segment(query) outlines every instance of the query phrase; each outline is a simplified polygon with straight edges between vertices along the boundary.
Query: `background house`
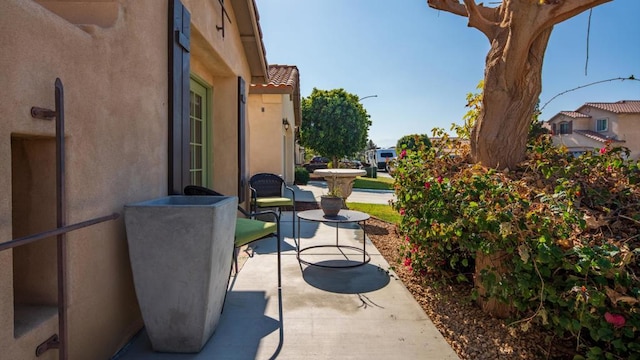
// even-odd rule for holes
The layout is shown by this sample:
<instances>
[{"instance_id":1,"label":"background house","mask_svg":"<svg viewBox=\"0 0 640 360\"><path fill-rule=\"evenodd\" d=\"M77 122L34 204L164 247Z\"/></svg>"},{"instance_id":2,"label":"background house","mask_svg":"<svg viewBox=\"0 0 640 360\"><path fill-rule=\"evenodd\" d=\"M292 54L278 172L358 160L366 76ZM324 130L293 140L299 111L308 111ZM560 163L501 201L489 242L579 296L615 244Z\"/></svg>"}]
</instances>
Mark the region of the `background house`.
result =
<instances>
[{"instance_id":1,"label":"background house","mask_svg":"<svg viewBox=\"0 0 640 360\"><path fill-rule=\"evenodd\" d=\"M12 30L0 32L0 82L3 91L0 100L0 187L5 190L0 197L0 245L61 227L59 213L67 226L121 212L125 204L180 193L186 184L200 184L247 199L250 162L247 144L251 141L247 117L249 85L267 82L267 65L254 0L209 1L195 0L112 0L90 1L46 0L1 0L0 5L0 28ZM122 216L73 231L61 237L66 246L58 248L56 236L0 252L0 359L33 359L38 346L57 334L63 340L62 348L45 351L38 359L108 359L143 326L133 286ZM54 84L58 77L63 85L64 133L56 139L56 119L31 114L33 106L56 110ZM65 150L59 163L55 143L64 138ZM56 197L60 183L64 190L60 202ZM61 184L55 164L62 163Z\"/></svg>"},{"instance_id":2,"label":"background house","mask_svg":"<svg viewBox=\"0 0 640 360\"><path fill-rule=\"evenodd\" d=\"M300 79L297 67L288 65L269 65L268 72L269 83L263 84L251 84L249 103L251 141L249 145L251 162L250 173L254 174L263 172L278 174L284 178L287 184L293 184L295 164L303 162L297 158L296 143L296 136L297 130L301 123L300 92Z\"/></svg>"},{"instance_id":3,"label":"background house","mask_svg":"<svg viewBox=\"0 0 640 360\"><path fill-rule=\"evenodd\" d=\"M611 103L600 103L596 102L586 103L574 111L563 111L555 115L547 121L547 125L551 130L553 143L558 146L563 145L567 147L569 151L577 155L595 149L602 148L607 141L612 142L612 146L623 146L630 149L630 159L638 159L640 155L640 100L624 100Z\"/></svg>"}]
</instances>

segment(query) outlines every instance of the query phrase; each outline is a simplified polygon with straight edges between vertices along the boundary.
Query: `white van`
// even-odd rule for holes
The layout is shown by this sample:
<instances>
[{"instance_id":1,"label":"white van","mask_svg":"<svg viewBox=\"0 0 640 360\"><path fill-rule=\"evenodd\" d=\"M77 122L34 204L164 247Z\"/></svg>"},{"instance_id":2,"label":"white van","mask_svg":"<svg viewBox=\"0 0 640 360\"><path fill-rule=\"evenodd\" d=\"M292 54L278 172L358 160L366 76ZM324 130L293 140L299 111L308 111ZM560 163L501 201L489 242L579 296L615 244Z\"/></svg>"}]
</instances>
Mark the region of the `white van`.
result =
<instances>
[{"instance_id":1,"label":"white van","mask_svg":"<svg viewBox=\"0 0 640 360\"><path fill-rule=\"evenodd\" d=\"M388 171L388 163L392 160L396 160L397 156L395 148L391 148L387 149L375 149L367 150L366 155L366 161L373 166L375 164L380 171Z\"/></svg>"}]
</instances>

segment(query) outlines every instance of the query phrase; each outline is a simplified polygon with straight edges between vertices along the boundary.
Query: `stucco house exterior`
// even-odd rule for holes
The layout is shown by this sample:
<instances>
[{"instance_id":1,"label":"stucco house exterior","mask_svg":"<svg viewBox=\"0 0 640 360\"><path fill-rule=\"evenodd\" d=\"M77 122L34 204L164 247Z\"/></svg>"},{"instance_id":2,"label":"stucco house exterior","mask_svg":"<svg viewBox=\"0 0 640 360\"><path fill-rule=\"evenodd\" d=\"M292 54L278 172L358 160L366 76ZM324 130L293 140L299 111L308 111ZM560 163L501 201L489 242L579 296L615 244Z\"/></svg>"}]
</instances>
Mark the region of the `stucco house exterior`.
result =
<instances>
[{"instance_id":1,"label":"stucco house exterior","mask_svg":"<svg viewBox=\"0 0 640 360\"><path fill-rule=\"evenodd\" d=\"M294 184L294 177L295 165L301 162L297 154L296 133L301 123L300 92L300 76L297 66L273 64L268 66L268 74L269 82L265 84L251 84L249 99L250 124L251 138L249 156L251 160L250 173L254 174L263 172L278 174L282 176L287 184Z\"/></svg>"},{"instance_id":2,"label":"stucco house exterior","mask_svg":"<svg viewBox=\"0 0 640 360\"><path fill-rule=\"evenodd\" d=\"M586 103L574 111L562 111L547 121L546 125L551 131L554 145L567 147L569 151L577 155L603 147L606 142L610 142L614 146L627 147L630 151L630 159L637 160L640 156L640 100L624 100L616 102L592 102Z\"/></svg>"},{"instance_id":3,"label":"stucco house exterior","mask_svg":"<svg viewBox=\"0 0 640 360\"><path fill-rule=\"evenodd\" d=\"M42 359L106 359L122 348L143 325L133 285L122 213L125 204L181 193L186 184L202 184L229 195L237 195L245 205L248 197L247 181L252 167L248 145L255 134L249 125L249 84L266 84L269 74L254 0L165 0L1 0L0 5L0 85L2 89L0 97L0 186L3 190L0 200L0 359L35 359L38 348ZM286 115L293 129L299 120L292 111Z\"/></svg>"}]
</instances>

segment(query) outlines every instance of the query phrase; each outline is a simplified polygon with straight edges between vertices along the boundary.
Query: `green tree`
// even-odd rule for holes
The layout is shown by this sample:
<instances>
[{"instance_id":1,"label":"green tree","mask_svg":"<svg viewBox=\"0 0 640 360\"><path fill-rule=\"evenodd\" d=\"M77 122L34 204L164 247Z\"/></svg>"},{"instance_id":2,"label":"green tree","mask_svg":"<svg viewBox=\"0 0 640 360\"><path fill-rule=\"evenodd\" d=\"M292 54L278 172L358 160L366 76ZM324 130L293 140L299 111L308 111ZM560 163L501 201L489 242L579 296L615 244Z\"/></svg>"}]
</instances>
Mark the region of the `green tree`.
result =
<instances>
[{"instance_id":1,"label":"green tree","mask_svg":"<svg viewBox=\"0 0 640 360\"><path fill-rule=\"evenodd\" d=\"M403 149L412 150L416 150L422 146L419 145L423 144L425 148L429 148L431 146L431 142L427 134L412 134L410 135L406 135L400 138L397 142L396 148L399 152Z\"/></svg>"},{"instance_id":2,"label":"green tree","mask_svg":"<svg viewBox=\"0 0 640 360\"><path fill-rule=\"evenodd\" d=\"M338 159L347 156L352 156L367 146L368 130L371 123L369 116L356 95L347 92L343 89L321 90L314 88L310 96L302 99L302 123L300 135L301 145L314 149L324 156L331 158L334 168L338 163Z\"/></svg>"}]
</instances>

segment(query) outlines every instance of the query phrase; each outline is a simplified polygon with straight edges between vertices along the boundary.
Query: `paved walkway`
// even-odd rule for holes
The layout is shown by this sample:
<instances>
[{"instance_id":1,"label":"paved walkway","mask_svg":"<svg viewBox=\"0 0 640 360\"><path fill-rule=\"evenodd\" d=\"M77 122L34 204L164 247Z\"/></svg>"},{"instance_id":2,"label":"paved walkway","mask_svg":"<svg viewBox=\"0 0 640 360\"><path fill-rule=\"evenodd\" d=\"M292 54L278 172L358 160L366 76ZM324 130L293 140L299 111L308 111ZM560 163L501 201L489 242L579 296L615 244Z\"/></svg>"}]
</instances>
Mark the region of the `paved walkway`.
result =
<instances>
[{"instance_id":1,"label":"paved walkway","mask_svg":"<svg viewBox=\"0 0 640 360\"><path fill-rule=\"evenodd\" d=\"M120 360L273 359L459 359L455 353L368 238L363 237L363 230L355 224L343 224L338 228L322 223L301 221L301 247L335 243L337 235L340 244L361 248L365 246L371 260L367 265L346 269L329 269L299 264L296 255L296 244L291 231L292 212L283 214L282 290L277 289L277 255L274 238L266 239L256 243L249 250L252 254L238 274L232 278L221 319L214 334L199 354L171 354L154 352L145 331L141 332L127 348L113 359ZM362 259L361 253L347 249L317 248L321 251L304 252L302 256L307 261L328 264L348 264ZM320 185L297 186L297 201L314 201ZM369 194L370 201L388 201L389 193ZM361 191L354 191L353 197Z\"/></svg>"},{"instance_id":2,"label":"paved walkway","mask_svg":"<svg viewBox=\"0 0 640 360\"><path fill-rule=\"evenodd\" d=\"M353 189L352 194L348 197L347 202L354 202L380 204L389 204L389 200L395 200L395 195L393 191L389 190L379 190L357 189ZM296 192L296 201L307 202L320 202L320 197L328 192L328 188L325 181L309 181L307 185L293 185L292 187Z\"/></svg>"}]
</instances>

